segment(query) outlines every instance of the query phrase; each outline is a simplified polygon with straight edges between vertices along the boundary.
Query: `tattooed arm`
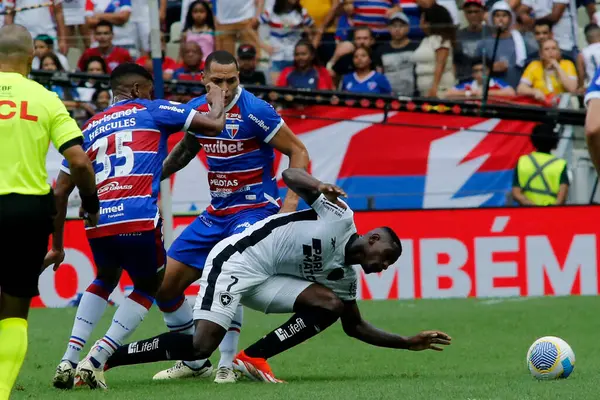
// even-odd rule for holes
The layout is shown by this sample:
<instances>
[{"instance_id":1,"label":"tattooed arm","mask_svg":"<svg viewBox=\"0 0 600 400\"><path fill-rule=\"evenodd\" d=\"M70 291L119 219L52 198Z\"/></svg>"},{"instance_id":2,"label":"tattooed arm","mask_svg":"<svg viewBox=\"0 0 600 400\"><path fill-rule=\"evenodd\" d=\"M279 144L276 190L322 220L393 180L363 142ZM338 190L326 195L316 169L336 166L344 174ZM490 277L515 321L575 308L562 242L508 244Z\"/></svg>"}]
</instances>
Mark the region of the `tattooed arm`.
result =
<instances>
[{"instance_id":1,"label":"tattooed arm","mask_svg":"<svg viewBox=\"0 0 600 400\"><path fill-rule=\"evenodd\" d=\"M196 138L192 133L185 133L182 139L173 149L169 154L163 163L161 178L161 181L168 178L170 176L183 168L195 157L202 147Z\"/></svg>"}]
</instances>

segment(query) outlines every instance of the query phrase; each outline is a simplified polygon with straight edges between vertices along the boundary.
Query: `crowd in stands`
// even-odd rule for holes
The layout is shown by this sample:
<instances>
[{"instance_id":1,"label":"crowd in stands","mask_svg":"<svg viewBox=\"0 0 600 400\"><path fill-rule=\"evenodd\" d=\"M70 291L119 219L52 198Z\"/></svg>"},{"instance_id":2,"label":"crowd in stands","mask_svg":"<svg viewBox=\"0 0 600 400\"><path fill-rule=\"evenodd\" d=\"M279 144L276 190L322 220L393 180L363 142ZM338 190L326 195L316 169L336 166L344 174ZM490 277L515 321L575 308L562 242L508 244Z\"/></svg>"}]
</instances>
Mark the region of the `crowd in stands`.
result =
<instances>
[{"instance_id":1,"label":"crowd in stands","mask_svg":"<svg viewBox=\"0 0 600 400\"><path fill-rule=\"evenodd\" d=\"M160 0L160 18L162 26L163 79L200 81L204 62L208 54L216 49L227 50L239 56L241 84L282 86L305 90L339 90L352 92L460 99L482 97L486 74L491 74L489 95L509 97L519 95L550 104L561 93L582 94L600 62L600 34L594 0L211 0ZM8 11L1 24L18 23L27 27L35 38L35 55L32 68L53 71L82 71L91 74L107 74L120 63L134 61L152 71L152 61L149 55L150 16L147 0L83 0L55 1L52 5L10 12L38 4L40 0L0 0L0 10ZM83 88L69 89L52 87L66 103L78 108L82 119L105 105L108 92L95 89L91 79ZM168 95L177 100L184 100L194 94L184 88ZM81 54L75 64L73 56L78 50ZM579 29L580 20L585 21L585 29ZM577 17L581 7L583 18Z\"/></svg>"}]
</instances>

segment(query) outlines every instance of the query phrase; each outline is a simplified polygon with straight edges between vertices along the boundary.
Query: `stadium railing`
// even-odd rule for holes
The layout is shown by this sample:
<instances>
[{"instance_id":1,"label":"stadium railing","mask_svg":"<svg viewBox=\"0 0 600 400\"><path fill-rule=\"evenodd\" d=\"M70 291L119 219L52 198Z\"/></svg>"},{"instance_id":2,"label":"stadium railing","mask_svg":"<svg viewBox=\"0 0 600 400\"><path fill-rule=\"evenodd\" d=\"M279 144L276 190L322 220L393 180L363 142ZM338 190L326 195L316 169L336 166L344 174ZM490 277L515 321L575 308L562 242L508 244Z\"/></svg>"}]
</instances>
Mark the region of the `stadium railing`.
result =
<instances>
[{"instance_id":1,"label":"stadium railing","mask_svg":"<svg viewBox=\"0 0 600 400\"><path fill-rule=\"evenodd\" d=\"M405 97L388 95L364 94L336 91L309 91L287 88L247 85L246 89L259 97L269 101L278 103L285 107L292 107L300 105L326 105L346 107L380 109L386 113L390 111L404 111L433 114L444 114L513 120L525 120L535 122L543 122L566 125L583 126L586 113L582 110L563 109L555 107L542 107L538 105L531 105L533 102L521 97L509 100L501 98L490 98L483 108L481 100L476 99L461 101L419 97ZM43 85L51 85L81 87L90 79L96 81L96 88L108 88L109 77L105 75L92 75L84 73L74 73L39 71L31 71L31 77ZM200 82L169 80L164 83L165 93L191 93L195 96L201 95L204 90Z\"/></svg>"}]
</instances>

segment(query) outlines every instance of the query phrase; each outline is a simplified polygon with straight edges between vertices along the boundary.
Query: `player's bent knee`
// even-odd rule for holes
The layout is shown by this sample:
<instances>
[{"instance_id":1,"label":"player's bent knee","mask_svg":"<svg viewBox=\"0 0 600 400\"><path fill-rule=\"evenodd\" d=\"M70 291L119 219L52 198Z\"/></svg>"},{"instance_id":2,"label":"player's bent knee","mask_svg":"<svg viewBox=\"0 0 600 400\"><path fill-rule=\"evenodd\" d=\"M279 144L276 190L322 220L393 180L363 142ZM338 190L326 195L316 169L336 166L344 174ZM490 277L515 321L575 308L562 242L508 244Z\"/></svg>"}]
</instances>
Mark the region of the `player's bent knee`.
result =
<instances>
[{"instance_id":1,"label":"player's bent knee","mask_svg":"<svg viewBox=\"0 0 600 400\"><path fill-rule=\"evenodd\" d=\"M344 309L344 304L334 292L318 284L313 284L303 291L297 299L294 308L295 312L307 307L312 307L321 309L327 311L333 315L340 317Z\"/></svg>"},{"instance_id":2,"label":"player's bent knee","mask_svg":"<svg viewBox=\"0 0 600 400\"><path fill-rule=\"evenodd\" d=\"M214 322L206 320L196 320L195 331L193 341L194 355L195 359L202 359L209 358L219 345L226 333L226 329Z\"/></svg>"},{"instance_id":3,"label":"player's bent knee","mask_svg":"<svg viewBox=\"0 0 600 400\"><path fill-rule=\"evenodd\" d=\"M337 317L341 316L342 313L344 309L344 305L342 301L333 293L331 293L331 296L329 296L321 307Z\"/></svg>"}]
</instances>

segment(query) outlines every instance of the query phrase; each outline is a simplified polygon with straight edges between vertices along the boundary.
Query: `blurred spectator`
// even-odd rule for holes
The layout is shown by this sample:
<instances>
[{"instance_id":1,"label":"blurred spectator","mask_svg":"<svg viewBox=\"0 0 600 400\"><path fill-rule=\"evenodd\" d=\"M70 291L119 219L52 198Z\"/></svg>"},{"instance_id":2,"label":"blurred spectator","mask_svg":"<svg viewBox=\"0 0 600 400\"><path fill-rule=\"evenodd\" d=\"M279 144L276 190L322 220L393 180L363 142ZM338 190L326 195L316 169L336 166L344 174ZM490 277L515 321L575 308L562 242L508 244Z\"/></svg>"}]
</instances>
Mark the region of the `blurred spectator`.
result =
<instances>
[{"instance_id":1,"label":"blurred spectator","mask_svg":"<svg viewBox=\"0 0 600 400\"><path fill-rule=\"evenodd\" d=\"M7 9L11 9L14 8L13 0L1 0L0 3L0 27L4 26L5 20L4 13L5 13Z\"/></svg>"},{"instance_id":2,"label":"blurred spectator","mask_svg":"<svg viewBox=\"0 0 600 400\"><path fill-rule=\"evenodd\" d=\"M239 73L240 84L245 85L266 85L266 78L263 72L256 70L257 63L256 56L256 51L255 47L249 44L244 44L239 47L237 53L240 72Z\"/></svg>"},{"instance_id":3,"label":"blurred spectator","mask_svg":"<svg viewBox=\"0 0 600 400\"><path fill-rule=\"evenodd\" d=\"M261 23L268 25L270 33L269 45L264 47L268 49L271 56L271 81L276 83L280 73L287 67L292 66L294 62L294 46L301 39L303 34L306 34L309 40L312 40L312 35L314 26L314 22L306 10L300 4L299 0L275 0L274 4L271 10L265 10L260 19Z\"/></svg>"},{"instance_id":4,"label":"blurred spectator","mask_svg":"<svg viewBox=\"0 0 600 400\"><path fill-rule=\"evenodd\" d=\"M102 111L109 107L112 101L112 97L111 92L107 89L97 89L91 99L96 108L98 112Z\"/></svg>"},{"instance_id":5,"label":"blurred spectator","mask_svg":"<svg viewBox=\"0 0 600 400\"><path fill-rule=\"evenodd\" d=\"M391 94L392 90L390 83L384 75L375 71L372 63L371 52L370 48L360 47L353 52L353 62L355 72L345 75L342 82L341 90L356 93Z\"/></svg>"},{"instance_id":6,"label":"blurred spectator","mask_svg":"<svg viewBox=\"0 0 600 400\"><path fill-rule=\"evenodd\" d=\"M183 65L180 67L174 70L172 78L177 80L196 81L202 81L202 71L204 67L203 59L204 59L202 51L198 43L190 41L182 45L182 57Z\"/></svg>"},{"instance_id":7,"label":"blurred spectator","mask_svg":"<svg viewBox=\"0 0 600 400\"><path fill-rule=\"evenodd\" d=\"M435 4L437 4L445 8L449 13L452 19L453 24L456 26L460 25L460 20L459 11L456 0L416 0L416 3L420 10L422 13L422 11L431 7Z\"/></svg>"},{"instance_id":8,"label":"blurred spectator","mask_svg":"<svg viewBox=\"0 0 600 400\"><path fill-rule=\"evenodd\" d=\"M490 62L493 55L494 44L497 36L499 36L498 46L496 56L493 62L491 74L493 77L502 79L512 87L517 87L527 58L528 50L526 43L519 31L513 28L514 16L510 7L505 1L498 1L493 6L489 14L490 23L495 31L492 37L484 39L478 45L476 57L480 58L486 56L486 62Z\"/></svg>"},{"instance_id":9,"label":"blurred spectator","mask_svg":"<svg viewBox=\"0 0 600 400\"><path fill-rule=\"evenodd\" d=\"M132 24L129 23L132 11L131 0L86 0L86 22L91 28L95 28L101 21L106 21L112 24L113 28L112 31L114 36L111 41L118 46L126 49L132 54L137 55L136 38ZM112 68L109 63L109 67Z\"/></svg>"},{"instance_id":10,"label":"blurred spectator","mask_svg":"<svg viewBox=\"0 0 600 400\"><path fill-rule=\"evenodd\" d=\"M92 56L87 59L82 72L92 75L108 75L108 68L105 61L102 57L98 56ZM81 100L87 102L91 101L93 95L97 89L95 88L96 82L94 79L89 79L84 83L84 87L78 87L79 96Z\"/></svg>"},{"instance_id":11,"label":"blurred spectator","mask_svg":"<svg viewBox=\"0 0 600 400\"><path fill-rule=\"evenodd\" d=\"M85 6L86 0L63 0L63 11L65 27L65 34L67 38L69 47L78 47L78 39L81 38L85 48L89 48L91 43L90 38L90 30L89 26L85 24Z\"/></svg>"},{"instance_id":12,"label":"blurred spectator","mask_svg":"<svg viewBox=\"0 0 600 400\"><path fill-rule=\"evenodd\" d=\"M294 66L288 67L283 70L275 86L284 87L288 87L296 89L313 90L333 90L333 84L331 77L326 69L315 64L316 50L309 41L302 40L296 44L294 52Z\"/></svg>"},{"instance_id":13,"label":"blurred spectator","mask_svg":"<svg viewBox=\"0 0 600 400\"><path fill-rule=\"evenodd\" d=\"M68 109L71 109L73 105L69 105L65 102L70 102L78 99L78 95L76 89L63 86L56 85L52 85L46 88L56 93L60 99L64 102ZM46 71L50 71L54 72L56 71L65 72L65 70L57 56L53 53L47 53L40 58L41 70Z\"/></svg>"},{"instance_id":14,"label":"blurred spectator","mask_svg":"<svg viewBox=\"0 0 600 400\"><path fill-rule=\"evenodd\" d=\"M40 68L40 58L45 55L49 53L53 53L57 56L65 70L70 71L70 67L67 58L63 54L54 51L54 40L47 35L39 35L34 38L34 57L32 63L32 69L36 70Z\"/></svg>"},{"instance_id":15,"label":"blurred spectator","mask_svg":"<svg viewBox=\"0 0 600 400\"><path fill-rule=\"evenodd\" d=\"M199 83L202 81L203 76L202 71L204 67L203 56L202 51L198 43L191 41L183 44L181 53L183 65L173 71L172 79L183 81L195 81ZM175 100L172 96L171 99L181 102L187 102L193 97L199 96L202 91L202 86L191 86L177 85L176 91L178 95Z\"/></svg>"},{"instance_id":16,"label":"blurred spectator","mask_svg":"<svg viewBox=\"0 0 600 400\"><path fill-rule=\"evenodd\" d=\"M521 21L528 29L533 30L534 19L547 19L553 23L553 29L554 39L556 39L563 54L573 61L576 57L576 36L579 29L577 21L577 10L575 0L523 0L522 5L519 9L519 16ZM530 17L533 13L534 18Z\"/></svg>"},{"instance_id":17,"label":"blurred spectator","mask_svg":"<svg viewBox=\"0 0 600 400\"><path fill-rule=\"evenodd\" d=\"M215 50L214 34L215 36L213 14L209 7L204 1L196 0L190 4L186 18L181 40L183 53L183 44L190 41L198 44L203 55L202 59L203 61Z\"/></svg>"},{"instance_id":18,"label":"blurred spectator","mask_svg":"<svg viewBox=\"0 0 600 400\"><path fill-rule=\"evenodd\" d=\"M344 42L339 44L334 55L328 65L331 65L332 70L338 79L343 76L354 71L353 58L353 53L357 48L362 47L367 48L373 51L373 47L375 43L373 35L369 27L362 26L364 27L357 27L353 33L353 42ZM375 62L377 65L379 62Z\"/></svg>"},{"instance_id":19,"label":"blurred spectator","mask_svg":"<svg viewBox=\"0 0 600 400\"><path fill-rule=\"evenodd\" d=\"M61 53L67 54L68 50L67 34L65 27L62 0L54 1L53 6L33 8L6 15L5 20L5 24L19 24L25 27L31 33L32 37L44 34L57 39L58 43L58 48ZM39 0L15 0L7 3L6 7L13 7L18 8L39 6Z\"/></svg>"},{"instance_id":20,"label":"blurred spectator","mask_svg":"<svg viewBox=\"0 0 600 400\"><path fill-rule=\"evenodd\" d=\"M403 96L414 96L415 90L415 64L413 60L413 55L418 46L418 42L413 42L408 38L409 26L410 21L404 13L399 12L390 17L389 29L391 40L379 46L376 51L375 61L377 64L377 71L384 74L390 83L394 93Z\"/></svg>"},{"instance_id":21,"label":"blurred spectator","mask_svg":"<svg viewBox=\"0 0 600 400\"><path fill-rule=\"evenodd\" d=\"M78 61L78 66L79 70L83 70L88 58L94 56L99 56L105 59L109 72L117 66L126 62L133 62L131 55L127 49L113 45L113 25L107 21L99 21L94 28L94 38L97 43L97 47L86 49Z\"/></svg>"},{"instance_id":22,"label":"blurred spectator","mask_svg":"<svg viewBox=\"0 0 600 400\"><path fill-rule=\"evenodd\" d=\"M354 12L353 0L343 0L341 7L341 11L338 20L335 33L335 40L337 46L337 43L351 40L354 27L354 22L352 16ZM328 62L335 63L335 61L331 62L331 57Z\"/></svg>"},{"instance_id":23,"label":"blurred spectator","mask_svg":"<svg viewBox=\"0 0 600 400\"><path fill-rule=\"evenodd\" d=\"M334 24L339 6L341 2L340 0L301 0L300 5L306 9L313 20L316 28L312 43L316 49L318 59L323 63L327 63L332 56L335 49L335 28Z\"/></svg>"},{"instance_id":24,"label":"blurred spectator","mask_svg":"<svg viewBox=\"0 0 600 400\"><path fill-rule=\"evenodd\" d=\"M139 51L139 55L146 55L150 53L150 12L147 0L131 0L132 6L130 18L125 27L126 29L132 36L134 47Z\"/></svg>"},{"instance_id":25,"label":"blurred spectator","mask_svg":"<svg viewBox=\"0 0 600 400\"><path fill-rule=\"evenodd\" d=\"M177 61L167 56L166 55L166 35L163 33L161 36L162 68L163 74L163 80L170 80L174 72L180 66ZM143 67L151 73L153 73L153 63L151 57L146 55L138 58L135 62L139 65Z\"/></svg>"},{"instance_id":26,"label":"blurred spectator","mask_svg":"<svg viewBox=\"0 0 600 400\"><path fill-rule=\"evenodd\" d=\"M524 72L517 89L518 94L532 97L539 101L545 101L547 95L558 95L566 92L575 93L577 89L577 73L574 64L569 60L561 60L561 54L556 39L549 39L544 42L540 51L540 60L533 61L527 67Z\"/></svg>"},{"instance_id":27,"label":"blurred spectator","mask_svg":"<svg viewBox=\"0 0 600 400\"><path fill-rule=\"evenodd\" d=\"M217 33L216 40L216 49L221 50L225 50L232 54L235 54L235 46L238 36L242 43L252 44L256 49L261 44L257 33L255 29L258 25L259 19L264 10L264 0L213 0L215 19L215 28Z\"/></svg>"},{"instance_id":28,"label":"blurred spectator","mask_svg":"<svg viewBox=\"0 0 600 400\"><path fill-rule=\"evenodd\" d=\"M80 107L84 112L84 116L83 120L80 124L81 127L87 120L95 115L95 114L104 110L111 104L112 100L112 96L110 90L106 89L96 89L93 93L90 99L84 102L80 103Z\"/></svg>"},{"instance_id":29,"label":"blurred spectator","mask_svg":"<svg viewBox=\"0 0 600 400\"><path fill-rule=\"evenodd\" d=\"M472 81L462 83L449 90L446 94L446 98L461 99L466 99L474 97L480 97L483 95L485 82L484 82L483 77L489 73L489 68L484 68L482 60L474 59L472 66ZM515 96L515 90L505 82L498 78L490 78L488 93L491 96Z\"/></svg>"},{"instance_id":30,"label":"blurred spectator","mask_svg":"<svg viewBox=\"0 0 600 400\"><path fill-rule=\"evenodd\" d=\"M457 35L457 45L454 53L457 79L461 81L471 76L471 67L473 62L476 57L477 47L478 43L483 39L490 36L492 32L488 26L483 25L485 12L484 7L483 0L466 0L463 6L463 12L468 25L458 30Z\"/></svg>"},{"instance_id":31,"label":"blurred spectator","mask_svg":"<svg viewBox=\"0 0 600 400\"><path fill-rule=\"evenodd\" d=\"M353 6L354 6L353 19L355 27L365 26L370 28L377 42L390 40L390 36L388 30L388 19L397 12L402 11L400 4L400 0L355 0Z\"/></svg>"},{"instance_id":32,"label":"blurred spectator","mask_svg":"<svg viewBox=\"0 0 600 400\"><path fill-rule=\"evenodd\" d=\"M456 30L448 10L442 6L435 4L429 8L425 9L421 17L421 28L426 36L415 51L413 56L416 66L417 89L421 97L436 97L443 94L455 85L455 76L453 70L453 47L456 41Z\"/></svg>"},{"instance_id":33,"label":"blurred spectator","mask_svg":"<svg viewBox=\"0 0 600 400\"><path fill-rule=\"evenodd\" d=\"M590 23L594 23L596 19L595 15L596 13L596 7L595 0L576 0L576 5L577 9L581 7L585 7Z\"/></svg>"},{"instance_id":34,"label":"blurred spectator","mask_svg":"<svg viewBox=\"0 0 600 400\"><path fill-rule=\"evenodd\" d=\"M530 49L527 59L526 65L535 60L539 58L539 52L541 48L542 43L549 39L553 39L552 26L553 26L552 22L546 19L540 19L535 21L534 26L534 36L537 43L537 49Z\"/></svg>"},{"instance_id":35,"label":"blurred spectator","mask_svg":"<svg viewBox=\"0 0 600 400\"><path fill-rule=\"evenodd\" d=\"M578 86L580 94L583 94L586 87L586 82L589 83L593 78L596 71L600 66L600 27L595 24L590 24L585 27L584 32L588 46L585 47L577 57Z\"/></svg>"},{"instance_id":36,"label":"blurred spectator","mask_svg":"<svg viewBox=\"0 0 600 400\"><path fill-rule=\"evenodd\" d=\"M514 171L513 180L512 196L517 203L524 206L534 206L565 205L569 189L569 179L566 161L551 154L552 150L557 147L559 139L558 134L552 125L540 124L534 128L530 138L535 150L530 154L521 156Z\"/></svg>"}]
</instances>

